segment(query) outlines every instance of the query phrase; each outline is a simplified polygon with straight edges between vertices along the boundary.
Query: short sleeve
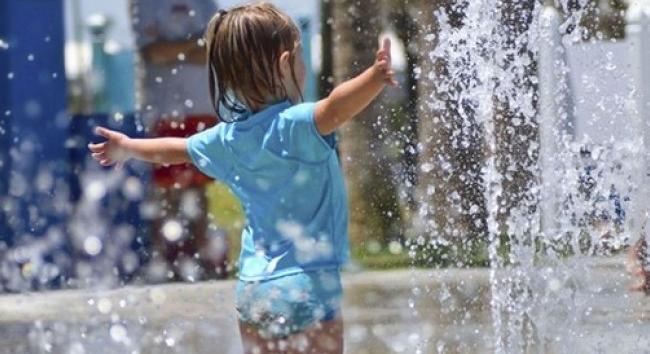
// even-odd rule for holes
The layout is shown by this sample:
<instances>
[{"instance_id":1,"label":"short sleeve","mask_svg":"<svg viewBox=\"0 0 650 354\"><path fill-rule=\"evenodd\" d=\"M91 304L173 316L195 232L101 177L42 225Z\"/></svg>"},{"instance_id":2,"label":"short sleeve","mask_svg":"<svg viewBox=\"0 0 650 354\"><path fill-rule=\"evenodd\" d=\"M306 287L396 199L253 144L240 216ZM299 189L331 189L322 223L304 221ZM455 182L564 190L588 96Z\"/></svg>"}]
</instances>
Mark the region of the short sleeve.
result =
<instances>
[{"instance_id":1,"label":"short sleeve","mask_svg":"<svg viewBox=\"0 0 650 354\"><path fill-rule=\"evenodd\" d=\"M326 159L335 150L338 143L338 138L336 133L325 135L320 134L316 126L314 113L315 107L315 103L303 103L289 108L280 114L281 119L280 126L281 137L284 142L289 148L288 153L310 162L318 162Z\"/></svg>"},{"instance_id":2,"label":"short sleeve","mask_svg":"<svg viewBox=\"0 0 650 354\"><path fill-rule=\"evenodd\" d=\"M228 157L228 150L226 146L226 134L225 123L221 123L202 132L190 136L187 140L187 151L194 165L202 172L210 177L225 181L227 178L231 169L231 161Z\"/></svg>"}]
</instances>

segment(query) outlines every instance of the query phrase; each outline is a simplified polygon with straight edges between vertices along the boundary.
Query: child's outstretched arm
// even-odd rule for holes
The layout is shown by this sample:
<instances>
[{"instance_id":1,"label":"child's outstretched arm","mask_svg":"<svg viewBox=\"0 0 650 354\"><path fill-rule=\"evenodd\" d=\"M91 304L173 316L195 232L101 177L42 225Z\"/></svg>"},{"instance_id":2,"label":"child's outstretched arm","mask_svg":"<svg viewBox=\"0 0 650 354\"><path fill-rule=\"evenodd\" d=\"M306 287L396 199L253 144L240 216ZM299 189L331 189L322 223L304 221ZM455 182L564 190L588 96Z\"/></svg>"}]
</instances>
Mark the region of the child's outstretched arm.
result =
<instances>
[{"instance_id":1,"label":"child's outstretched arm","mask_svg":"<svg viewBox=\"0 0 650 354\"><path fill-rule=\"evenodd\" d=\"M378 51L375 62L371 67L358 76L336 87L328 97L318 102L315 107L315 118L316 125L320 133L324 135L331 133L343 124L358 114L370 104L381 92L386 84L396 86L397 84L394 78L394 73L391 69L391 57L390 50L391 46L390 39L384 39L382 48Z\"/></svg>"},{"instance_id":2,"label":"child's outstretched arm","mask_svg":"<svg viewBox=\"0 0 650 354\"><path fill-rule=\"evenodd\" d=\"M115 164L119 167L132 158L149 162L161 164L172 164L189 163L191 160L186 150L186 138L162 138L136 139L130 138L124 134L101 127L96 127L95 133L108 139L101 143L88 145L94 159L98 160L101 165L106 166L110 166Z\"/></svg>"}]
</instances>

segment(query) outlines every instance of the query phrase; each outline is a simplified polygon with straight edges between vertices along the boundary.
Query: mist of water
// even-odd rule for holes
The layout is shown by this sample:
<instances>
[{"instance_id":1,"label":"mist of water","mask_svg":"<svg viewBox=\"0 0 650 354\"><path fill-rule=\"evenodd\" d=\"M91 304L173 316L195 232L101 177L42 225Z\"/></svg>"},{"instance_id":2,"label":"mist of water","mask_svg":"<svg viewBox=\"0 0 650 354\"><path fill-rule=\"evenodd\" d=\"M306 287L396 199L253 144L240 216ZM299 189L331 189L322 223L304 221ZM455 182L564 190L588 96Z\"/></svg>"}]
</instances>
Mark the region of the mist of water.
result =
<instances>
[{"instance_id":1,"label":"mist of water","mask_svg":"<svg viewBox=\"0 0 650 354\"><path fill-rule=\"evenodd\" d=\"M428 76L436 88L426 101L431 110L442 112L435 117L456 128L450 135L462 148L478 142L484 144L485 158L480 162L486 214L474 213L474 222L487 224L494 351L500 353L543 351L550 343L567 351L572 348L571 326L581 320L586 308L574 296L574 284L581 281L580 269L566 261L570 256L606 254L617 251L641 235L644 167L644 141L645 124L633 106L639 99L638 90L611 93L613 102L595 102L608 124L622 124L634 127L624 142L611 137L605 141L578 134L576 118L599 125L594 116L577 116L574 85L589 85L598 94L614 90L599 76L608 71L627 77L633 86L629 72L614 65L612 51L595 41L585 42L585 37L601 38L599 33L590 33L581 24L589 6L587 2L559 1L554 9L539 2L505 2L497 0L459 2L448 9L438 11L435 17L439 25L435 49L429 54L434 70ZM571 70L567 50L580 54L582 47L590 45L598 50L600 61L594 60L594 71L585 71L580 82L569 82ZM448 244L450 237L463 237L463 232L438 232L432 227L428 243ZM432 168L444 169L448 163L431 160ZM473 129L480 131L479 137L465 133ZM426 206L435 210L436 204Z\"/></svg>"}]
</instances>

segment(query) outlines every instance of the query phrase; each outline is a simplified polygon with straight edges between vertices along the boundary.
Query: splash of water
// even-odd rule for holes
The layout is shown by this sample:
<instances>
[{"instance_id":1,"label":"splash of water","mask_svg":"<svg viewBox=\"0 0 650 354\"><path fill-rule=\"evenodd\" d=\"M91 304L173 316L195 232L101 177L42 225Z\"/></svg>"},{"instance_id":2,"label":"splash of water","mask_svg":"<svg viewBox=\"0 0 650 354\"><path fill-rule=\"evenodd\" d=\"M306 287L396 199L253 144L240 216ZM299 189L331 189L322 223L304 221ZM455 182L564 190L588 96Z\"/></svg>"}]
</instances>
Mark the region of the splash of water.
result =
<instances>
[{"instance_id":1,"label":"splash of water","mask_svg":"<svg viewBox=\"0 0 650 354\"><path fill-rule=\"evenodd\" d=\"M557 10L546 8L539 2L506 2L498 0L460 2L436 13L437 39L428 59L433 63L428 79L436 85L427 101L428 108L440 114L434 118L453 128L450 138L463 149L477 143L470 130L478 131L486 153L481 168L485 207L485 220L478 217L473 221L486 224L490 273L492 319L495 332L493 344L496 353L524 352L560 340L564 348L571 348L570 336L559 334L548 314L547 306L560 306L577 315L583 310L569 291L577 269L569 269L564 261L569 254L590 255L608 253L621 249L631 237L633 220L625 217L625 210L635 209L629 197L637 193L643 165L637 162L644 145L639 136L643 126L626 143L601 141L580 137L575 134L575 103L571 99L570 70L566 49L579 50L584 38L599 37L580 25L588 10L588 2L559 1L557 5L565 16L563 22ZM433 222L431 242L442 244L467 231L441 232ZM429 170L458 168L443 151L438 160L430 163ZM605 62L596 64L599 71L617 71L610 53L602 49ZM616 93L612 95L617 107L626 107L638 97ZM582 78L593 80L592 86L602 90L605 83L587 72ZM556 318L567 319L566 326L581 316L565 314ZM429 204L425 215L429 217L442 207ZM597 102L600 111L611 113L604 102ZM619 115L624 119L635 112L621 109ZM454 201L452 189L445 198ZM457 202L452 202L459 210L464 207ZM445 210L446 216L456 217Z\"/></svg>"}]
</instances>

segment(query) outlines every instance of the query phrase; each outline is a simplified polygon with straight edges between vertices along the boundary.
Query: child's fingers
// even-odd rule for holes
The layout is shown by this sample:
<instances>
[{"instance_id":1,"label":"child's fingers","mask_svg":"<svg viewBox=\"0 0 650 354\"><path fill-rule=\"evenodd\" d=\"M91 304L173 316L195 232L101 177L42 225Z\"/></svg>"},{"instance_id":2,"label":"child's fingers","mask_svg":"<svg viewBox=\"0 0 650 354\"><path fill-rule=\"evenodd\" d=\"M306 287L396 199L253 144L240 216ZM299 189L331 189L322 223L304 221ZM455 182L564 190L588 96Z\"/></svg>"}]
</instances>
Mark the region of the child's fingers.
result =
<instances>
[{"instance_id":1,"label":"child's fingers","mask_svg":"<svg viewBox=\"0 0 650 354\"><path fill-rule=\"evenodd\" d=\"M393 86L398 86L398 83L396 79L395 78L395 73L394 71L390 69L386 69L384 82L388 85Z\"/></svg>"},{"instance_id":2,"label":"child's fingers","mask_svg":"<svg viewBox=\"0 0 650 354\"><path fill-rule=\"evenodd\" d=\"M395 87L399 85L397 81L393 78L391 77L385 79L385 83L388 85Z\"/></svg>"},{"instance_id":3,"label":"child's fingers","mask_svg":"<svg viewBox=\"0 0 650 354\"><path fill-rule=\"evenodd\" d=\"M87 145L90 151L96 153L103 152L104 149L106 145L106 143L92 144L92 143Z\"/></svg>"},{"instance_id":4,"label":"child's fingers","mask_svg":"<svg viewBox=\"0 0 650 354\"><path fill-rule=\"evenodd\" d=\"M384 52L388 55L390 55L391 51L391 43L390 38L386 37L383 41L382 50Z\"/></svg>"},{"instance_id":5,"label":"child's fingers","mask_svg":"<svg viewBox=\"0 0 650 354\"><path fill-rule=\"evenodd\" d=\"M389 64L387 60L383 59L379 59L377 62L377 64L382 70L386 70L389 69L388 66Z\"/></svg>"},{"instance_id":6,"label":"child's fingers","mask_svg":"<svg viewBox=\"0 0 650 354\"><path fill-rule=\"evenodd\" d=\"M101 127L96 127L95 130L95 134L98 135L102 136L110 140L110 139L115 138L117 133L108 129Z\"/></svg>"},{"instance_id":7,"label":"child's fingers","mask_svg":"<svg viewBox=\"0 0 650 354\"><path fill-rule=\"evenodd\" d=\"M106 159L106 157L105 153L101 152L102 153L92 153L91 156L95 159L100 161Z\"/></svg>"},{"instance_id":8,"label":"child's fingers","mask_svg":"<svg viewBox=\"0 0 650 354\"><path fill-rule=\"evenodd\" d=\"M104 159L104 160L99 161L100 165L105 166L110 166L114 164L114 161L108 159Z\"/></svg>"},{"instance_id":9,"label":"child's fingers","mask_svg":"<svg viewBox=\"0 0 650 354\"><path fill-rule=\"evenodd\" d=\"M391 44L390 39L386 38L385 38L381 48L377 51L376 58L377 56L377 60L385 60L389 62L390 62L391 52Z\"/></svg>"}]
</instances>

